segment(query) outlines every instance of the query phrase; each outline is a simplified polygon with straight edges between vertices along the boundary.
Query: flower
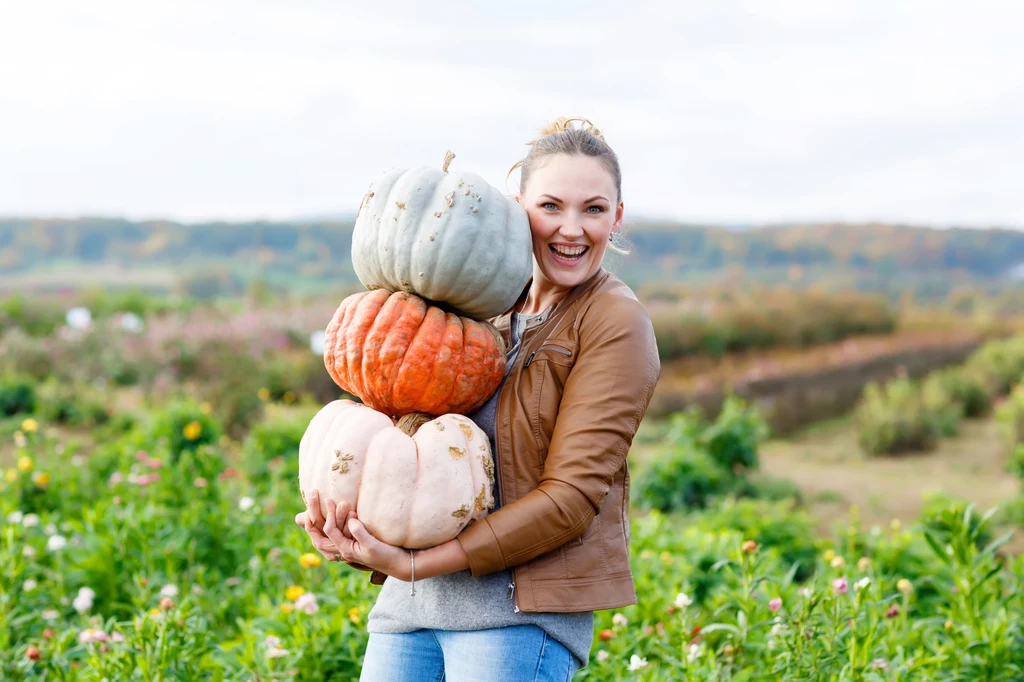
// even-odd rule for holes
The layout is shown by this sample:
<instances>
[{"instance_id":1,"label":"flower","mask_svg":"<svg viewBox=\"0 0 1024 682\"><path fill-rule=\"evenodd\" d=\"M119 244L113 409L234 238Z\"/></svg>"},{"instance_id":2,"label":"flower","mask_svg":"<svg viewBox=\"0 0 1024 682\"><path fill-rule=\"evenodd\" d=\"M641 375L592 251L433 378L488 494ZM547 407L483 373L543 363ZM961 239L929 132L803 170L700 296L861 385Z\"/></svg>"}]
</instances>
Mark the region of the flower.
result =
<instances>
[{"instance_id":1,"label":"flower","mask_svg":"<svg viewBox=\"0 0 1024 682\"><path fill-rule=\"evenodd\" d=\"M192 421L183 428L182 434L184 438L190 441L194 441L198 439L202 432L202 425L197 421Z\"/></svg>"},{"instance_id":2,"label":"flower","mask_svg":"<svg viewBox=\"0 0 1024 682\"><path fill-rule=\"evenodd\" d=\"M225 586L232 587L240 585L242 581L240 577L236 576L231 576L225 580Z\"/></svg>"},{"instance_id":3,"label":"flower","mask_svg":"<svg viewBox=\"0 0 1024 682\"><path fill-rule=\"evenodd\" d=\"M599 649L596 655L596 660L602 663L608 660L610 656L609 652L603 649Z\"/></svg>"},{"instance_id":4,"label":"flower","mask_svg":"<svg viewBox=\"0 0 1024 682\"><path fill-rule=\"evenodd\" d=\"M801 596L806 599L811 597L813 593L810 587L805 587L800 590Z\"/></svg>"},{"instance_id":5,"label":"flower","mask_svg":"<svg viewBox=\"0 0 1024 682\"><path fill-rule=\"evenodd\" d=\"M693 599L686 594L681 592L676 595L674 602L675 606L680 609L684 609L693 603Z\"/></svg>"},{"instance_id":6,"label":"flower","mask_svg":"<svg viewBox=\"0 0 1024 682\"><path fill-rule=\"evenodd\" d=\"M830 562L831 567L837 569L841 568L845 566L845 559L841 556L837 555L832 558Z\"/></svg>"},{"instance_id":7,"label":"flower","mask_svg":"<svg viewBox=\"0 0 1024 682\"><path fill-rule=\"evenodd\" d=\"M900 608L898 604L894 604L888 608L885 614L887 618L894 618L898 616L900 612Z\"/></svg>"},{"instance_id":8,"label":"flower","mask_svg":"<svg viewBox=\"0 0 1024 682\"><path fill-rule=\"evenodd\" d=\"M300 564L303 568L320 567L322 560L319 555L312 553L304 553L299 560Z\"/></svg>"},{"instance_id":9,"label":"flower","mask_svg":"<svg viewBox=\"0 0 1024 682\"><path fill-rule=\"evenodd\" d=\"M168 597L162 597L158 603L158 607L161 611L165 611L173 609L175 605L172 599Z\"/></svg>"},{"instance_id":10,"label":"flower","mask_svg":"<svg viewBox=\"0 0 1024 682\"><path fill-rule=\"evenodd\" d=\"M36 581L32 579L26 579L23 584L23 590L26 592L30 592L36 589L37 585Z\"/></svg>"},{"instance_id":11,"label":"flower","mask_svg":"<svg viewBox=\"0 0 1024 682\"><path fill-rule=\"evenodd\" d=\"M831 562L835 558L836 554L833 549L829 549L824 552L823 557L824 561Z\"/></svg>"},{"instance_id":12,"label":"flower","mask_svg":"<svg viewBox=\"0 0 1024 682\"><path fill-rule=\"evenodd\" d=\"M758 544L752 540L745 540L741 546L741 550L743 554L751 554L757 552L758 548Z\"/></svg>"},{"instance_id":13,"label":"flower","mask_svg":"<svg viewBox=\"0 0 1024 682\"><path fill-rule=\"evenodd\" d=\"M294 606L290 603L285 602L280 605L281 610L285 613L290 613L294 610Z\"/></svg>"},{"instance_id":14,"label":"flower","mask_svg":"<svg viewBox=\"0 0 1024 682\"><path fill-rule=\"evenodd\" d=\"M303 587L296 585L292 585L286 589L285 593L285 597L290 601L295 601L301 596L306 593Z\"/></svg>"},{"instance_id":15,"label":"flower","mask_svg":"<svg viewBox=\"0 0 1024 682\"><path fill-rule=\"evenodd\" d=\"M44 529L44 533L49 536L53 536L53 535L57 534L57 528L53 523L49 523Z\"/></svg>"},{"instance_id":16,"label":"flower","mask_svg":"<svg viewBox=\"0 0 1024 682\"><path fill-rule=\"evenodd\" d=\"M701 654L702 650L700 644L695 643L688 646L687 661L692 662L696 660Z\"/></svg>"},{"instance_id":17,"label":"flower","mask_svg":"<svg viewBox=\"0 0 1024 682\"><path fill-rule=\"evenodd\" d=\"M45 472L38 472L33 475L32 479L35 484L39 487L44 487L48 486L51 481L51 477L49 473Z\"/></svg>"},{"instance_id":18,"label":"flower","mask_svg":"<svg viewBox=\"0 0 1024 682\"><path fill-rule=\"evenodd\" d=\"M45 639L53 639L56 635L56 631L49 627L43 629L42 636Z\"/></svg>"},{"instance_id":19,"label":"flower","mask_svg":"<svg viewBox=\"0 0 1024 682\"><path fill-rule=\"evenodd\" d=\"M891 530L897 532L901 529L901 522L897 519L893 519L890 524Z\"/></svg>"},{"instance_id":20,"label":"flower","mask_svg":"<svg viewBox=\"0 0 1024 682\"><path fill-rule=\"evenodd\" d=\"M607 641L615 637L614 631L606 628L601 631L598 636L603 641Z\"/></svg>"},{"instance_id":21,"label":"flower","mask_svg":"<svg viewBox=\"0 0 1024 682\"><path fill-rule=\"evenodd\" d=\"M27 433L34 433L38 431L38 424L36 420L30 417L22 421L21 430Z\"/></svg>"},{"instance_id":22,"label":"flower","mask_svg":"<svg viewBox=\"0 0 1024 682\"><path fill-rule=\"evenodd\" d=\"M871 582L870 578L865 576L859 580L855 584L855 590L859 591L869 586Z\"/></svg>"},{"instance_id":23,"label":"flower","mask_svg":"<svg viewBox=\"0 0 1024 682\"><path fill-rule=\"evenodd\" d=\"M847 579L844 575L844 577L837 578L832 581L832 585L833 591L837 594L846 594L849 588L849 584Z\"/></svg>"},{"instance_id":24,"label":"flower","mask_svg":"<svg viewBox=\"0 0 1024 682\"><path fill-rule=\"evenodd\" d=\"M16 465L18 470L23 473L27 473L31 471L33 467L33 462L31 458L27 456L21 456L18 460Z\"/></svg>"},{"instance_id":25,"label":"flower","mask_svg":"<svg viewBox=\"0 0 1024 682\"><path fill-rule=\"evenodd\" d=\"M255 501L252 497L244 496L239 500L238 505L239 510L244 512L249 510L255 505Z\"/></svg>"},{"instance_id":26,"label":"flower","mask_svg":"<svg viewBox=\"0 0 1024 682\"><path fill-rule=\"evenodd\" d=\"M773 612L777 612L781 609L782 605L782 599L777 597L772 599L769 603L769 609Z\"/></svg>"},{"instance_id":27,"label":"flower","mask_svg":"<svg viewBox=\"0 0 1024 682\"><path fill-rule=\"evenodd\" d=\"M270 397L270 393L267 388L263 387L258 390L257 395L260 400L264 401L268 401Z\"/></svg>"},{"instance_id":28,"label":"flower","mask_svg":"<svg viewBox=\"0 0 1024 682\"><path fill-rule=\"evenodd\" d=\"M87 587L83 587L79 591L72 604L74 608L78 613L83 614L87 612L92 608L95 595L94 591Z\"/></svg>"},{"instance_id":29,"label":"flower","mask_svg":"<svg viewBox=\"0 0 1024 682\"><path fill-rule=\"evenodd\" d=\"M199 408L201 413L205 415L209 415L212 411L212 407L210 403L205 401L199 404Z\"/></svg>"},{"instance_id":30,"label":"flower","mask_svg":"<svg viewBox=\"0 0 1024 682\"><path fill-rule=\"evenodd\" d=\"M359 613L359 607L351 607L348 611L348 617L350 621L354 624L359 624L360 620Z\"/></svg>"},{"instance_id":31,"label":"flower","mask_svg":"<svg viewBox=\"0 0 1024 682\"><path fill-rule=\"evenodd\" d=\"M63 550L67 545L67 541L62 535L53 535L48 539L47 546L48 551L53 552Z\"/></svg>"},{"instance_id":32,"label":"flower","mask_svg":"<svg viewBox=\"0 0 1024 682\"><path fill-rule=\"evenodd\" d=\"M23 547L22 553L24 557L29 558L36 556L36 552L35 548L29 545Z\"/></svg>"},{"instance_id":33,"label":"flower","mask_svg":"<svg viewBox=\"0 0 1024 682\"><path fill-rule=\"evenodd\" d=\"M302 594L298 599L295 600L294 608L300 611L303 611L311 615L315 613L319 610L315 595L311 593Z\"/></svg>"},{"instance_id":34,"label":"flower","mask_svg":"<svg viewBox=\"0 0 1024 682\"><path fill-rule=\"evenodd\" d=\"M867 572L871 566L872 562L870 558L866 557L861 557L858 561L857 565L859 572Z\"/></svg>"},{"instance_id":35,"label":"flower","mask_svg":"<svg viewBox=\"0 0 1024 682\"><path fill-rule=\"evenodd\" d=\"M47 609L41 612L42 618L47 621L53 621L59 618L60 614L57 610L53 609Z\"/></svg>"},{"instance_id":36,"label":"flower","mask_svg":"<svg viewBox=\"0 0 1024 682\"><path fill-rule=\"evenodd\" d=\"M6 482L11 483L16 480L18 475L16 469L9 469L5 472L4 479Z\"/></svg>"},{"instance_id":37,"label":"flower","mask_svg":"<svg viewBox=\"0 0 1024 682\"><path fill-rule=\"evenodd\" d=\"M194 486L201 489L207 487L208 482L205 478L201 477L197 477L193 482Z\"/></svg>"},{"instance_id":38,"label":"flower","mask_svg":"<svg viewBox=\"0 0 1024 682\"><path fill-rule=\"evenodd\" d=\"M82 643L86 643L105 642L109 640L109 636L104 631L96 629L90 628L80 632L78 640Z\"/></svg>"},{"instance_id":39,"label":"flower","mask_svg":"<svg viewBox=\"0 0 1024 682\"><path fill-rule=\"evenodd\" d=\"M268 635L265 641L267 648L268 646L267 657L270 658L280 658L287 655L288 651L281 648L281 642L276 636Z\"/></svg>"},{"instance_id":40,"label":"flower","mask_svg":"<svg viewBox=\"0 0 1024 682\"><path fill-rule=\"evenodd\" d=\"M626 616L620 613L615 613L612 619L613 624L617 626L624 627L628 624L628 620Z\"/></svg>"},{"instance_id":41,"label":"flower","mask_svg":"<svg viewBox=\"0 0 1024 682\"><path fill-rule=\"evenodd\" d=\"M31 644L26 650L25 656L29 659L35 661L40 660L41 656L41 652L39 648Z\"/></svg>"},{"instance_id":42,"label":"flower","mask_svg":"<svg viewBox=\"0 0 1024 682\"><path fill-rule=\"evenodd\" d=\"M114 471L108 479L108 485L113 486L120 484L124 479L123 473L119 471Z\"/></svg>"},{"instance_id":43,"label":"flower","mask_svg":"<svg viewBox=\"0 0 1024 682\"><path fill-rule=\"evenodd\" d=\"M166 584L161 588L160 593L161 596L171 598L178 596L179 590L177 586L173 584Z\"/></svg>"},{"instance_id":44,"label":"flower","mask_svg":"<svg viewBox=\"0 0 1024 682\"><path fill-rule=\"evenodd\" d=\"M908 579L902 578L897 583L897 589L901 592L905 594L910 594L914 589L912 583Z\"/></svg>"},{"instance_id":45,"label":"flower","mask_svg":"<svg viewBox=\"0 0 1024 682\"><path fill-rule=\"evenodd\" d=\"M30 514L25 514L22 520L22 525L27 528L39 526L40 522L40 518L37 514L33 513L28 513Z\"/></svg>"},{"instance_id":46,"label":"flower","mask_svg":"<svg viewBox=\"0 0 1024 682\"><path fill-rule=\"evenodd\" d=\"M872 669L879 669L885 671L889 670L888 664L885 659L881 658L876 658L870 663L868 667Z\"/></svg>"},{"instance_id":47,"label":"flower","mask_svg":"<svg viewBox=\"0 0 1024 682\"><path fill-rule=\"evenodd\" d=\"M27 439L24 433L19 430L14 433L14 438L15 446L19 448L24 448L27 444Z\"/></svg>"},{"instance_id":48,"label":"flower","mask_svg":"<svg viewBox=\"0 0 1024 682\"><path fill-rule=\"evenodd\" d=\"M24 515L20 510L16 510L7 515L6 519L8 523L16 525L21 523Z\"/></svg>"},{"instance_id":49,"label":"flower","mask_svg":"<svg viewBox=\"0 0 1024 682\"><path fill-rule=\"evenodd\" d=\"M633 654L630 659L628 667L628 671L634 672L642 669L648 667L648 662L645 658L641 658L638 654Z\"/></svg>"}]
</instances>

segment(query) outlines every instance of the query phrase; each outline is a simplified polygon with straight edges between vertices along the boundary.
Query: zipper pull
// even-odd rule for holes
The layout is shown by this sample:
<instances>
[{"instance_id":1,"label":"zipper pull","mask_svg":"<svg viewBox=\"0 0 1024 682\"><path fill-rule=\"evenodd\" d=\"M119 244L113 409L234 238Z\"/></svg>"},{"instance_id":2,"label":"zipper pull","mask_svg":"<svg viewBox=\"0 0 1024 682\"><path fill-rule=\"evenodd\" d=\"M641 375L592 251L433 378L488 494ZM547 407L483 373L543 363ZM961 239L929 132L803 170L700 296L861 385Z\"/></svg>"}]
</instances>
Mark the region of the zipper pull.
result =
<instances>
[{"instance_id":1,"label":"zipper pull","mask_svg":"<svg viewBox=\"0 0 1024 682\"><path fill-rule=\"evenodd\" d=\"M524 368L529 367L535 357L539 351L534 351L528 358L525 364L524 363Z\"/></svg>"},{"instance_id":2,"label":"zipper pull","mask_svg":"<svg viewBox=\"0 0 1024 682\"><path fill-rule=\"evenodd\" d=\"M514 581L509 583L509 589L508 598L514 600L514 595L515 585ZM520 610L517 604L516 605L514 601L514 612L519 614Z\"/></svg>"}]
</instances>

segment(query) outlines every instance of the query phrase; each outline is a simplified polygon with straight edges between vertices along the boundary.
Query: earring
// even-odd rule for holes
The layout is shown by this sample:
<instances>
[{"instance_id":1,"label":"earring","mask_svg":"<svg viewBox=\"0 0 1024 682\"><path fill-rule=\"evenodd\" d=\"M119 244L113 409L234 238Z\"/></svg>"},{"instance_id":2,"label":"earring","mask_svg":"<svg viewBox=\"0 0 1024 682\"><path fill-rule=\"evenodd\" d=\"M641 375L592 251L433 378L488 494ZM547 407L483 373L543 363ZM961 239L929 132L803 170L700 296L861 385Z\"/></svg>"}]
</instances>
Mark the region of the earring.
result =
<instances>
[{"instance_id":1,"label":"earring","mask_svg":"<svg viewBox=\"0 0 1024 682\"><path fill-rule=\"evenodd\" d=\"M614 242L614 232L609 234L609 242L612 243Z\"/></svg>"}]
</instances>

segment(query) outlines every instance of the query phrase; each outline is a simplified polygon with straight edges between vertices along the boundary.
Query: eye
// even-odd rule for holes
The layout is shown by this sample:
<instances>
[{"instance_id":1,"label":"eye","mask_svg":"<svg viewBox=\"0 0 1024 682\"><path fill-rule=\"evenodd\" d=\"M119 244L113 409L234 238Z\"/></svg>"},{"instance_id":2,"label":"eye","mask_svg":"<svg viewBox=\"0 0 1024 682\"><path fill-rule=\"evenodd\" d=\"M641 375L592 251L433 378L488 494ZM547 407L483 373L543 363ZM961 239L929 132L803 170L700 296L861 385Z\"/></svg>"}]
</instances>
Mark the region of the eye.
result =
<instances>
[{"instance_id":1,"label":"eye","mask_svg":"<svg viewBox=\"0 0 1024 682\"><path fill-rule=\"evenodd\" d=\"M545 202L545 203L541 205L541 207L547 210L557 210L557 205L552 202Z\"/></svg>"},{"instance_id":2,"label":"eye","mask_svg":"<svg viewBox=\"0 0 1024 682\"><path fill-rule=\"evenodd\" d=\"M595 206L597 205L588 207L587 212L594 213L602 213L606 210L601 206ZM596 209L596 211L594 210L592 209Z\"/></svg>"}]
</instances>

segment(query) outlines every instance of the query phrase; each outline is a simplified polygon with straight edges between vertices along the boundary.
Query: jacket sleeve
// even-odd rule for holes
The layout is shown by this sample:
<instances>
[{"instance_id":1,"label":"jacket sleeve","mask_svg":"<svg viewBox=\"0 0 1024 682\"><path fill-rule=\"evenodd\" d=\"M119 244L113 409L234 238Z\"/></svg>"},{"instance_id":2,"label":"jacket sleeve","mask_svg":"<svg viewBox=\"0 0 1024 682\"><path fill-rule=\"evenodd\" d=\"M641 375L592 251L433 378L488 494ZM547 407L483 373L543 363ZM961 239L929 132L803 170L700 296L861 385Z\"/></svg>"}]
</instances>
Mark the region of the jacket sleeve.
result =
<instances>
[{"instance_id":1,"label":"jacket sleeve","mask_svg":"<svg viewBox=\"0 0 1024 682\"><path fill-rule=\"evenodd\" d=\"M580 325L580 353L566 381L539 487L469 526L457 537L468 557L472 574L478 576L522 564L582 535L596 516L617 472L621 469L637 428L649 404L661 368L652 325L645 307L632 297L605 294L593 302Z\"/></svg>"}]
</instances>

